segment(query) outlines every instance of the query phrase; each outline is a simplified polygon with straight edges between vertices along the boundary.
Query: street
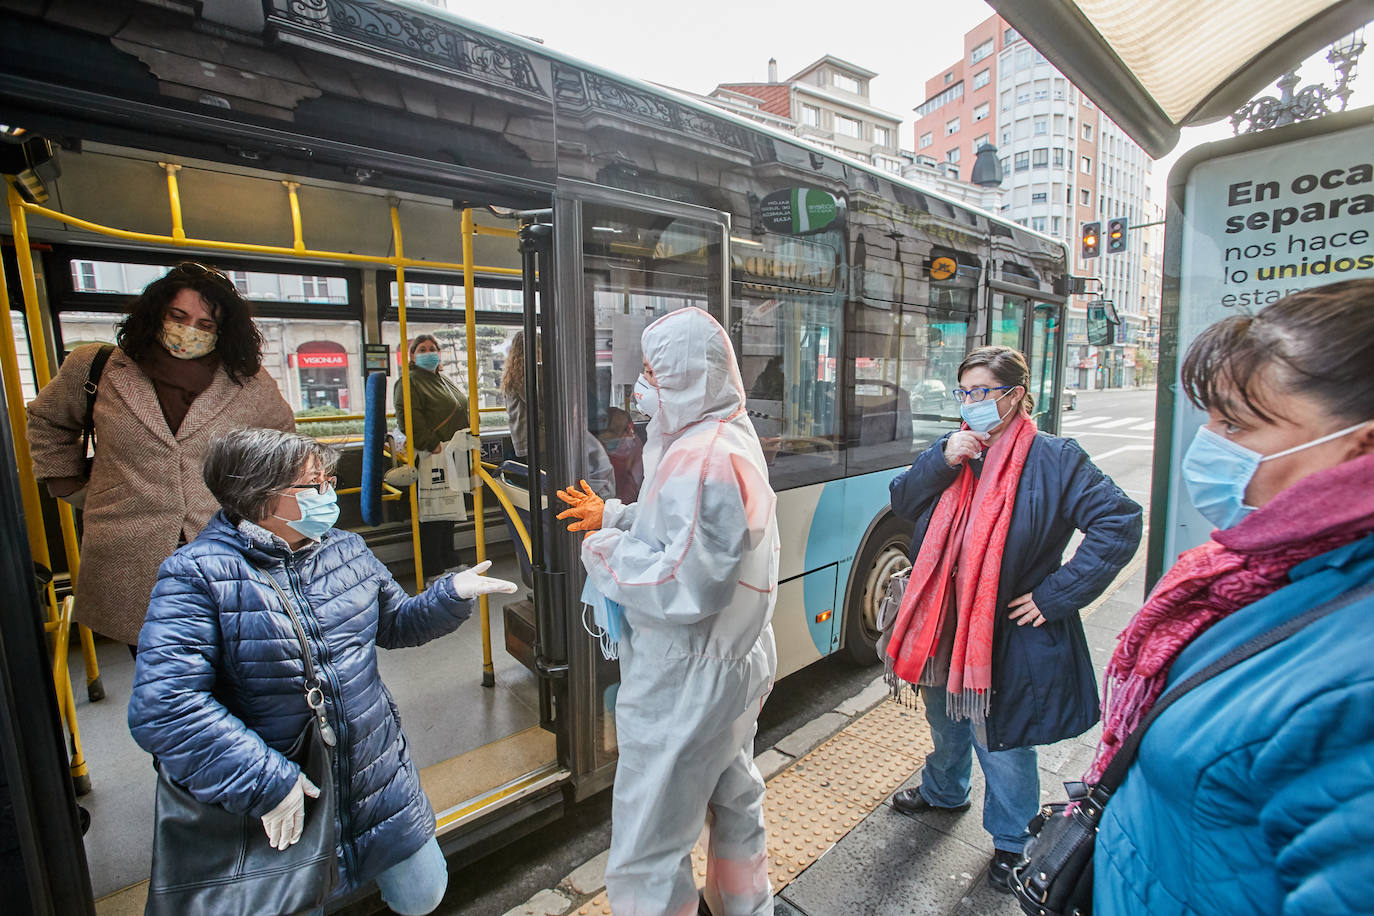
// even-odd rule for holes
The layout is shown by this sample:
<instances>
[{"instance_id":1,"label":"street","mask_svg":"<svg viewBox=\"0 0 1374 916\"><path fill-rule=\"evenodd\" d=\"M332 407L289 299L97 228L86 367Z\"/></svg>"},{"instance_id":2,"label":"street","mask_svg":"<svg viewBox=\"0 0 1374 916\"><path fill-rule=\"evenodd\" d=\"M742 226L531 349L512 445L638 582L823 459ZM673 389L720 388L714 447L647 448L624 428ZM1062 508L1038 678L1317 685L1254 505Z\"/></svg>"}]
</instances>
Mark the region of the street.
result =
<instances>
[{"instance_id":1,"label":"street","mask_svg":"<svg viewBox=\"0 0 1374 916\"><path fill-rule=\"evenodd\" d=\"M554 887L576 867L605 849L610 841L610 798L608 792L571 807L560 821L464 867L452 862L449 889L439 913L449 916L499 916L530 899L542 889ZM1062 413L1062 435L1077 439L1097 465L1133 499L1148 510L1153 440L1155 389L1078 391L1076 410ZM880 666L860 667L833 655L778 683L760 715L756 749L761 752L867 686L880 672ZM1105 641L1115 634L1100 634ZM1003 898L987 898L999 904Z\"/></svg>"}]
</instances>

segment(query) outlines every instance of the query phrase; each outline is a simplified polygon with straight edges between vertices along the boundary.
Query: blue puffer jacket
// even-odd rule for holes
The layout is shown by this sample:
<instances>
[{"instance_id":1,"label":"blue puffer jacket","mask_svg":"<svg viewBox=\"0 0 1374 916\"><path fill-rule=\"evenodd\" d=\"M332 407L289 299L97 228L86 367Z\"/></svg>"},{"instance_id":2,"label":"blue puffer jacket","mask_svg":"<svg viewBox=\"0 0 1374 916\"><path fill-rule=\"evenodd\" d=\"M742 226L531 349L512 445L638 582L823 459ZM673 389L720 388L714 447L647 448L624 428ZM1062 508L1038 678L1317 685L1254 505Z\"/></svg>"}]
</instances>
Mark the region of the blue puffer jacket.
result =
<instances>
[{"instance_id":1,"label":"blue puffer jacket","mask_svg":"<svg viewBox=\"0 0 1374 916\"><path fill-rule=\"evenodd\" d=\"M1146 733L1128 777L1106 808L1096 843L1094 910L1100 916L1215 916L1221 914L1304 916L1374 913L1374 619L1374 598L1364 597L1200 685L1165 711ZM1374 581L1374 534L1300 564L1290 572L1292 583L1219 622L1194 640L1173 664L1168 681L1174 685L1243 643L1330 599Z\"/></svg>"},{"instance_id":2,"label":"blue puffer jacket","mask_svg":"<svg viewBox=\"0 0 1374 916\"><path fill-rule=\"evenodd\" d=\"M344 752L333 755L339 797L340 893L361 885L418 850L434 834L435 818L408 752L397 709L378 674L376 649L419 645L451 631L470 615L473 601L458 598L447 577L419 596L409 597L355 533L333 530L318 544L295 552L256 545L218 513L195 540L179 549L162 564L141 635L128 718L133 738L200 801L217 803L232 812L260 818L284 799L295 783L300 769L283 755L308 721L300 643L278 595L261 577L271 574L294 601L310 639L329 718Z\"/></svg>"},{"instance_id":3,"label":"blue puffer jacket","mask_svg":"<svg viewBox=\"0 0 1374 916\"><path fill-rule=\"evenodd\" d=\"M992 664L992 696L987 722L987 746L993 750L1047 744L1083 733L1099 718L1098 685L1078 611L1100 595L1135 553L1142 536L1142 509L1093 464L1078 442L1039 432L1028 451L1006 539L998 588L998 610L994 625ZM917 554L938 499L959 474L942 457L947 434L927 449L890 485L891 505L896 515L916 521L910 556ZM1008 619L1010 600L1029 592L1047 622L1040 627L1020 626ZM1085 534L1070 562L1062 564L1062 555L1075 529Z\"/></svg>"}]
</instances>

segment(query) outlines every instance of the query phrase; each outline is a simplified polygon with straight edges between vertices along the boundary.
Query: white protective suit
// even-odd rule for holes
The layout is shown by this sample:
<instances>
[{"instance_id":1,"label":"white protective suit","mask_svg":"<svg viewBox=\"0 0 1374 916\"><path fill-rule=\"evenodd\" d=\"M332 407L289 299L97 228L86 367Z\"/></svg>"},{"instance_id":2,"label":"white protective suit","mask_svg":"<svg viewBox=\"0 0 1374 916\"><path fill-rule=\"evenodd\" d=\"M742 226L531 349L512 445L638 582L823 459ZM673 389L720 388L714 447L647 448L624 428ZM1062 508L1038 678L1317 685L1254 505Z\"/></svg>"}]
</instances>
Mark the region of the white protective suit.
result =
<instances>
[{"instance_id":1,"label":"white protective suit","mask_svg":"<svg viewBox=\"0 0 1374 916\"><path fill-rule=\"evenodd\" d=\"M763 818L764 783L752 759L757 717L777 668L771 621L777 592L779 540L765 458L744 408L745 395L733 349L722 327L703 310L688 308L670 313L644 329L643 353L657 380L660 407L647 427L643 486L636 504L606 500L601 529L586 537L581 556L595 589L623 606L628 632L620 644L621 681L615 711L620 760L614 787L612 842L605 880L615 916L691 916L698 911L690 854L705 821L710 827L706 896L717 916L773 913Z\"/></svg>"}]
</instances>

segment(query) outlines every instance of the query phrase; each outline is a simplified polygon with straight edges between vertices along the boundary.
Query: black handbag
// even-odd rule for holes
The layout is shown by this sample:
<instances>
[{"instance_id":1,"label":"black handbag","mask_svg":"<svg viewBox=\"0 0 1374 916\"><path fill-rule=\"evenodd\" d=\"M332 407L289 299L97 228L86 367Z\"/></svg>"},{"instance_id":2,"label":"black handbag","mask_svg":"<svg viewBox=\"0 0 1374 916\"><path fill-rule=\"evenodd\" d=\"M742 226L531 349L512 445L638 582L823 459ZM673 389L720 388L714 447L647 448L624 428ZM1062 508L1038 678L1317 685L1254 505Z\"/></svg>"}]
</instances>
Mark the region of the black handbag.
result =
<instances>
[{"instance_id":1,"label":"black handbag","mask_svg":"<svg viewBox=\"0 0 1374 916\"><path fill-rule=\"evenodd\" d=\"M1064 783L1069 795L1067 802L1045 806L1027 827L1031 835L1020 864L1012 869L1010 884L1023 912L1031 916L1091 916L1093 895L1093 857L1096 836L1103 810L1125 778L1134 761L1143 736L1155 719L1186 693L1225 670L1288 638L1313 622L1374 593L1374 582L1334 598L1240 645L1163 694L1140 724L1132 731L1095 785L1078 782Z\"/></svg>"},{"instance_id":2,"label":"black handbag","mask_svg":"<svg viewBox=\"0 0 1374 916\"><path fill-rule=\"evenodd\" d=\"M323 700L306 635L293 604L276 581L266 576L290 615L304 657L306 702L314 714L286 754L321 791L318 799L306 799L305 824L300 840L282 851L271 847L260 818L233 814L217 804L200 802L158 767L153 858L145 916L249 916L284 916L321 907L336 883L337 801L330 751L337 741L323 711Z\"/></svg>"}]
</instances>

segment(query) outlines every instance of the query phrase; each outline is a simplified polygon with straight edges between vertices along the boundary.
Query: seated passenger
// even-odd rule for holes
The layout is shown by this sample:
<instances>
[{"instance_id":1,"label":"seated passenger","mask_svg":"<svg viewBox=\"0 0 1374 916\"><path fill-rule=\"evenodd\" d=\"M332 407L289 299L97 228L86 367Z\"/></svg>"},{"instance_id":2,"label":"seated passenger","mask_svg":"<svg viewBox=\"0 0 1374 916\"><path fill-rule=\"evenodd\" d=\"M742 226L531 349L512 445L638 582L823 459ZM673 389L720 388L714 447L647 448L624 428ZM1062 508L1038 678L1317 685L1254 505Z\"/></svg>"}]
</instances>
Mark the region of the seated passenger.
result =
<instances>
[{"instance_id":1,"label":"seated passenger","mask_svg":"<svg viewBox=\"0 0 1374 916\"><path fill-rule=\"evenodd\" d=\"M455 630L471 613L478 594L516 591L515 584L483 576L489 562L440 579L419 596L409 597L357 534L332 528L338 514L332 474L338 453L308 437L259 428L232 432L211 443L204 470L205 483L222 507L197 538L163 562L142 632L128 720L135 741L156 758L164 773L203 803L216 803L233 813L260 819L274 846L285 848L299 839L306 798L319 792L284 754L312 715L303 699L305 668L291 619L266 577L275 578L322 649L313 660L325 698L324 707L349 781L336 787L341 826L337 898L376 880L384 901L400 914L428 913L438 905L448 881L445 860L434 837L435 817L407 749L398 714L378 673L376 649L417 646Z\"/></svg>"}]
</instances>

